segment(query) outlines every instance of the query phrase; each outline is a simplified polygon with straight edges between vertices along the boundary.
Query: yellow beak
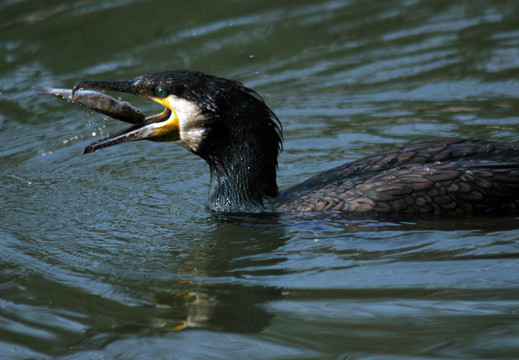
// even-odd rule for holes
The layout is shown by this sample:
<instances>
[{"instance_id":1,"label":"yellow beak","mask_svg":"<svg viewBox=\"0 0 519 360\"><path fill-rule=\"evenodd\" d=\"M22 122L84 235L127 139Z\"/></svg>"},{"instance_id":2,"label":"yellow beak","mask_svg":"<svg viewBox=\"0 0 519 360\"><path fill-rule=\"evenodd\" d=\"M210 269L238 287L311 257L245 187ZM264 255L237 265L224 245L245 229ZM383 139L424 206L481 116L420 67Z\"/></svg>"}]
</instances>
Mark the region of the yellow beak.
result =
<instances>
[{"instance_id":1,"label":"yellow beak","mask_svg":"<svg viewBox=\"0 0 519 360\"><path fill-rule=\"evenodd\" d=\"M171 141L175 141L180 140L180 128L179 119L175 111L170 104L169 96L165 98L150 97L150 99L165 107L171 111L170 116L165 121L159 122L152 122L154 129L153 137L159 137L159 139L151 139L149 140ZM164 111L163 113L147 119L146 118L147 122L152 121L156 117L164 116ZM168 139L164 139L165 136Z\"/></svg>"}]
</instances>

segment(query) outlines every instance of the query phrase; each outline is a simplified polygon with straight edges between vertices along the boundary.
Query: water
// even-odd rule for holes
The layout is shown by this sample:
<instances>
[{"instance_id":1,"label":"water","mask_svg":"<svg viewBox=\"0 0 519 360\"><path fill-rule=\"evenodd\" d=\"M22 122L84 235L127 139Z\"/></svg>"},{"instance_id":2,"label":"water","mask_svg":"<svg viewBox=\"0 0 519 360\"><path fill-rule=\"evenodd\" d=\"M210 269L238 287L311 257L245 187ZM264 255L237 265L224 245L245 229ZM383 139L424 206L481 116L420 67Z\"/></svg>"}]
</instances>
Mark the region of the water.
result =
<instances>
[{"instance_id":1,"label":"water","mask_svg":"<svg viewBox=\"0 0 519 360\"><path fill-rule=\"evenodd\" d=\"M0 358L13 359L434 359L515 359L519 353L519 218L515 215L420 219L357 219L326 215L319 217L257 217L212 215L204 208L209 179L205 163L176 145L142 142L125 144L82 156L82 148L102 135L121 129L122 124L49 97L31 97L35 84L69 88L82 79L120 80L167 69L195 69L242 81L259 92L283 121L285 141L280 163L279 185L284 189L317 172L398 144L436 137L475 137L519 142L519 8L516 1L298 1L291 4L277 1L162 2L154 1L0 1L0 190ZM130 99L148 114L161 110L159 106Z\"/></svg>"}]
</instances>

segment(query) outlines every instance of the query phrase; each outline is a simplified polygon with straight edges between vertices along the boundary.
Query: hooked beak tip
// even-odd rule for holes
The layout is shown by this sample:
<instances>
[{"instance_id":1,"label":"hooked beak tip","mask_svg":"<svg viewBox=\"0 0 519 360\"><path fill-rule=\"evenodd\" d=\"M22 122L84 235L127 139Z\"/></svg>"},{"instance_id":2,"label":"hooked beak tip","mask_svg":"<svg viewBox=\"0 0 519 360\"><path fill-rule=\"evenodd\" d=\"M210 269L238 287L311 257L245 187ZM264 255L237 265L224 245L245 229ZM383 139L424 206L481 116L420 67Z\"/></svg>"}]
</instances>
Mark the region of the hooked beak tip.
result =
<instances>
[{"instance_id":1,"label":"hooked beak tip","mask_svg":"<svg viewBox=\"0 0 519 360\"><path fill-rule=\"evenodd\" d=\"M85 154L91 153L95 151L94 147L90 145L89 145L85 147L82 152L83 156Z\"/></svg>"}]
</instances>

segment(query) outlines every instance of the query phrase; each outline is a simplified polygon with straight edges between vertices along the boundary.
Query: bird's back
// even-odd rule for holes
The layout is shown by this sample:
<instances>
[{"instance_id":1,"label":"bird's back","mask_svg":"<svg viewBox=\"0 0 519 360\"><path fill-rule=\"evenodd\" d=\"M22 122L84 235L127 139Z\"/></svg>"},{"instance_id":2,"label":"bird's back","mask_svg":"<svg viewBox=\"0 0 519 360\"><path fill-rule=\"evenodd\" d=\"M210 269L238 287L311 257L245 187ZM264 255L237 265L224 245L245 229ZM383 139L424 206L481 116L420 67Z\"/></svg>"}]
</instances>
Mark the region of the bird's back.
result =
<instances>
[{"instance_id":1,"label":"bird's back","mask_svg":"<svg viewBox=\"0 0 519 360\"><path fill-rule=\"evenodd\" d=\"M459 214L483 211L512 203L519 198L519 145L507 143L477 140L446 139L420 142L396 148L367 157L321 173L282 193L277 202L277 209L283 211L311 211L334 210L346 212L364 212L416 214L430 213L443 214Z\"/></svg>"}]
</instances>

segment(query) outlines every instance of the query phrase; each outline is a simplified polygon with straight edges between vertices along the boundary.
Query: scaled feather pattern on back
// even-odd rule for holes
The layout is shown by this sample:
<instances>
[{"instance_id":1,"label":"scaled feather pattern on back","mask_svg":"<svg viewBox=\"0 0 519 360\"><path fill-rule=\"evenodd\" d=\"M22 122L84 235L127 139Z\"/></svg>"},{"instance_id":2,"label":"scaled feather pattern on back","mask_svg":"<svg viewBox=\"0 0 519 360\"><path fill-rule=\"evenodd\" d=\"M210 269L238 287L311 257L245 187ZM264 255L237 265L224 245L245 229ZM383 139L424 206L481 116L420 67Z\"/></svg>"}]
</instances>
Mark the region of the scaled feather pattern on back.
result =
<instances>
[{"instance_id":1,"label":"scaled feather pattern on back","mask_svg":"<svg viewBox=\"0 0 519 360\"><path fill-rule=\"evenodd\" d=\"M399 147L370 156L321 173L281 194L279 209L298 211L312 211L333 210L349 212L363 212L419 214L424 213L449 214L459 214L488 209L509 203L519 197L519 145L477 140L467 140L447 139L426 141Z\"/></svg>"}]
</instances>

